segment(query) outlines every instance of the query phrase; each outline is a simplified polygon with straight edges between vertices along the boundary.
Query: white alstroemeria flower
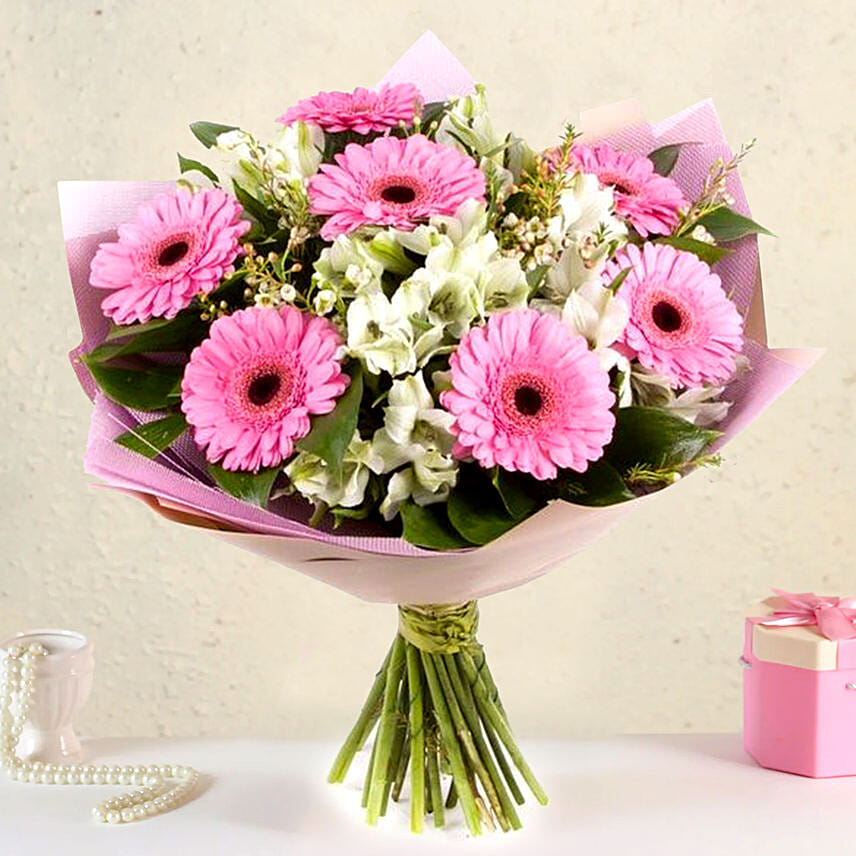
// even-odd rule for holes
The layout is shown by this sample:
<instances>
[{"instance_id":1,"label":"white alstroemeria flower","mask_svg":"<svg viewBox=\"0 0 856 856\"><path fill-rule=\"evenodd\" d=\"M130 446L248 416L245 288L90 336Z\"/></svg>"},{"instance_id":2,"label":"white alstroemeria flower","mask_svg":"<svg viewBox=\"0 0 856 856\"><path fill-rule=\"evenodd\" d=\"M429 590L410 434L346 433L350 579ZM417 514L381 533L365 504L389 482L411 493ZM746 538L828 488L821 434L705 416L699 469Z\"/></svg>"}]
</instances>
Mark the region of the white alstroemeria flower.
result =
<instances>
[{"instance_id":1,"label":"white alstroemeria flower","mask_svg":"<svg viewBox=\"0 0 856 856\"><path fill-rule=\"evenodd\" d=\"M305 179L315 174L323 158L324 144L324 133L318 126L297 121L283 127L265 149L264 165L272 171L275 176L289 179L296 178Z\"/></svg>"},{"instance_id":2,"label":"white alstroemeria flower","mask_svg":"<svg viewBox=\"0 0 856 856\"><path fill-rule=\"evenodd\" d=\"M671 380L667 377L644 367L634 362L631 366L631 381L634 403L641 406L666 407L675 400L675 396Z\"/></svg>"},{"instance_id":3,"label":"white alstroemeria flower","mask_svg":"<svg viewBox=\"0 0 856 856\"><path fill-rule=\"evenodd\" d=\"M727 414L732 402L715 400L723 393L724 387L717 386L688 389L681 393L665 406L668 411L683 418L699 427L709 427L722 421Z\"/></svg>"},{"instance_id":4,"label":"white alstroemeria flower","mask_svg":"<svg viewBox=\"0 0 856 856\"><path fill-rule=\"evenodd\" d=\"M454 440L450 427L454 418L448 411L437 407L426 385L422 371L393 381L387 400L388 404L384 409L384 427L376 431L374 439L375 450L384 462L384 472L389 472L407 462L416 460L428 449L434 449L443 454L450 454Z\"/></svg>"},{"instance_id":5,"label":"white alstroemeria flower","mask_svg":"<svg viewBox=\"0 0 856 856\"><path fill-rule=\"evenodd\" d=\"M548 273L544 291L553 298L566 298L573 289L598 280L610 254L627 239L626 225L613 215L613 192L611 188L601 189L596 175L577 173L570 187L560 195L561 213L550 221L550 232L555 241L566 246L559 262Z\"/></svg>"},{"instance_id":6,"label":"white alstroemeria flower","mask_svg":"<svg viewBox=\"0 0 856 856\"><path fill-rule=\"evenodd\" d=\"M497 311L526 308L529 292L529 286L525 274L520 265L519 259L506 257L497 257L485 267L484 273L478 280L483 303L483 309L485 316Z\"/></svg>"},{"instance_id":7,"label":"white alstroemeria flower","mask_svg":"<svg viewBox=\"0 0 856 856\"><path fill-rule=\"evenodd\" d=\"M617 238L626 236L627 230L623 222L613 216L614 197L612 187L601 188L597 176L578 172L571 181L570 186L560 194L559 202L564 233L592 233L604 223L608 228L608 232Z\"/></svg>"},{"instance_id":8,"label":"white alstroemeria flower","mask_svg":"<svg viewBox=\"0 0 856 856\"><path fill-rule=\"evenodd\" d=\"M586 338L591 349L597 352L612 345L619 337L624 330L629 319L629 306L615 295L610 288L598 281L588 282L570 292L562 310L562 318L573 330Z\"/></svg>"},{"instance_id":9,"label":"white alstroemeria flower","mask_svg":"<svg viewBox=\"0 0 856 856\"><path fill-rule=\"evenodd\" d=\"M384 266L370 249L368 243L359 238L347 235L340 235L331 246L323 249L319 258L314 264L313 285L319 289L328 289L338 296L349 298L354 296L381 292L381 280L384 270Z\"/></svg>"},{"instance_id":10,"label":"white alstroemeria flower","mask_svg":"<svg viewBox=\"0 0 856 856\"><path fill-rule=\"evenodd\" d=\"M454 246L465 246L475 242L488 234L486 205L478 199L469 199L461 203L453 216L439 215L432 216L427 225L423 224L411 231L389 230L389 234L403 247L426 257L432 249L450 242Z\"/></svg>"},{"instance_id":11,"label":"white alstroemeria flower","mask_svg":"<svg viewBox=\"0 0 856 856\"><path fill-rule=\"evenodd\" d=\"M399 233L394 230L386 230L376 234L367 244L366 248L372 258L379 262L385 270L400 276L407 276L412 273L416 266L404 253L403 244L396 238Z\"/></svg>"},{"instance_id":12,"label":"white alstroemeria flower","mask_svg":"<svg viewBox=\"0 0 856 856\"><path fill-rule=\"evenodd\" d=\"M386 521L393 519L399 512L401 503L410 498L417 504L423 506L445 501L448 497L451 489L457 483L458 465L454 460L437 452L429 451L412 464L410 468L394 473L388 482L386 495L379 509Z\"/></svg>"},{"instance_id":13,"label":"white alstroemeria flower","mask_svg":"<svg viewBox=\"0 0 856 856\"><path fill-rule=\"evenodd\" d=\"M349 306L347 313L347 346L349 354L360 359L372 374L379 374L384 371L393 377L411 373L416 369L416 360L413 329L408 319L399 312L382 292L359 294Z\"/></svg>"},{"instance_id":14,"label":"white alstroemeria flower","mask_svg":"<svg viewBox=\"0 0 856 856\"><path fill-rule=\"evenodd\" d=\"M421 372L393 382L384 413L384 427L376 432L373 441L373 451L383 462L383 472L391 472L408 463L408 468L394 474L390 480L386 497L380 509L388 521L397 514L401 502L412 496L416 503L423 505L444 500L457 478L458 464L450 455L454 439L449 429L454 418L449 412L437 407L425 383L423 376Z\"/></svg>"},{"instance_id":15,"label":"white alstroemeria flower","mask_svg":"<svg viewBox=\"0 0 856 856\"><path fill-rule=\"evenodd\" d=\"M370 441L362 440L356 431L345 453L341 478L334 477L325 461L311 453L299 452L285 468L285 472L293 488L304 497L317 505L323 502L330 507L356 507L362 503L371 472L381 473L383 463L380 457L376 454Z\"/></svg>"},{"instance_id":16,"label":"white alstroemeria flower","mask_svg":"<svg viewBox=\"0 0 856 856\"><path fill-rule=\"evenodd\" d=\"M242 187L254 195L260 191L269 195L272 181L276 185L295 181L302 185L308 177L316 173L323 156L324 136L320 128L299 121L279 130L273 140L266 144L261 143L250 133L241 129L237 129L218 135L211 152L220 153L227 174Z\"/></svg>"},{"instance_id":17,"label":"white alstroemeria flower","mask_svg":"<svg viewBox=\"0 0 856 856\"><path fill-rule=\"evenodd\" d=\"M506 138L495 131L488 113L484 85L477 85L475 93L465 96L451 99L452 109L444 114L435 136L435 141L467 152L467 147L479 157L488 155L501 165L504 157L502 148Z\"/></svg>"}]
</instances>

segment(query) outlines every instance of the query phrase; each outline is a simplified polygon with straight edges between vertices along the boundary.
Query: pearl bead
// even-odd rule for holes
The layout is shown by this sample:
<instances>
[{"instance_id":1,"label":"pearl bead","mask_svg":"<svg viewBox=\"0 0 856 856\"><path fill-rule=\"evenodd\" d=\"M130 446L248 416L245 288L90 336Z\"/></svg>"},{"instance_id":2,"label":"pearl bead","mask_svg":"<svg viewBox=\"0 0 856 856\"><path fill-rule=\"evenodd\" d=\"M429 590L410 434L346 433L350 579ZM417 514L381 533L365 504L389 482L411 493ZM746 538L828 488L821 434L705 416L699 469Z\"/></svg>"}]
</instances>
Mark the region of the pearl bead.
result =
<instances>
[{"instance_id":1,"label":"pearl bead","mask_svg":"<svg viewBox=\"0 0 856 856\"><path fill-rule=\"evenodd\" d=\"M34 684L38 660L48 652L39 644L35 643L25 650L20 644L9 648L6 659L0 658L0 763L14 780L48 784L121 784L145 787L97 804L91 813L95 821L116 824L145 818L172 809L185 801L198 779L198 772L185 765L104 765L50 764L20 761L15 752L34 694ZM178 784L170 788L165 783L164 779L178 779Z\"/></svg>"}]
</instances>

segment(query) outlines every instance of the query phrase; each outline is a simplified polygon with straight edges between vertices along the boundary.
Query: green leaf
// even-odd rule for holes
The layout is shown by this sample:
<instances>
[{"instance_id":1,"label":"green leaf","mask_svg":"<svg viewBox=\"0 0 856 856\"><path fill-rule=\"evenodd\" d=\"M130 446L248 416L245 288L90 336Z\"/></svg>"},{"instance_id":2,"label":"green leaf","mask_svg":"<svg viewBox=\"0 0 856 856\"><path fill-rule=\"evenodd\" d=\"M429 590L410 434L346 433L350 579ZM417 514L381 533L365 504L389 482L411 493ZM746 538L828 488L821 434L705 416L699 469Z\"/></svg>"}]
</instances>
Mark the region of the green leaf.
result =
<instances>
[{"instance_id":1,"label":"green leaf","mask_svg":"<svg viewBox=\"0 0 856 856\"><path fill-rule=\"evenodd\" d=\"M248 213L257 221L269 230L275 229L278 223L278 219L277 215L267 209L264 204L237 183L233 181L233 189L236 197L243 208Z\"/></svg>"},{"instance_id":2,"label":"green leaf","mask_svg":"<svg viewBox=\"0 0 856 856\"><path fill-rule=\"evenodd\" d=\"M170 405L169 394L183 375L184 366L170 366L152 365L142 368L129 368L104 365L84 356L84 360L95 381L107 397L119 404L132 409L144 411L154 411L167 409Z\"/></svg>"},{"instance_id":3,"label":"green leaf","mask_svg":"<svg viewBox=\"0 0 856 856\"><path fill-rule=\"evenodd\" d=\"M550 269L550 265L539 265L525 274L529 290L530 296L536 294Z\"/></svg>"},{"instance_id":4,"label":"green leaf","mask_svg":"<svg viewBox=\"0 0 856 856\"><path fill-rule=\"evenodd\" d=\"M127 431L115 439L116 443L148 458L155 458L168 447L187 430L187 421L182 413L172 413L160 419L139 425L134 429Z\"/></svg>"},{"instance_id":5,"label":"green leaf","mask_svg":"<svg viewBox=\"0 0 856 856\"><path fill-rule=\"evenodd\" d=\"M698 221L698 225L702 225L717 241L730 242L754 234L761 234L773 236L772 232L751 219L742 215L727 207L723 206L714 210L703 217Z\"/></svg>"},{"instance_id":6,"label":"green leaf","mask_svg":"<svg viewBox=\"0 0 856 856\"><path fill-rule=\"evenodd\" d=\"M652 161L656 173L663 176L669 176L677 164L683 144L678 143L663 146L648 154L648 159Z\"/></svg>"},{"instance_id":7,"label":"green leaf","mask_svg":"<svg viewBox=\"0 0 856 856\"><path fill-rule=\"evenodd\" d=\"M121 356L148 353L189 352L206 337L208 327L195 313L185 312L170 320L158 319L166 323L137 325L111 330L104 343L88 354L87 359L93 362L102 363ZM121 337L128 341L118 341Z\"/></svg>"},{"instance_id":8,"label":"green leaf","mask_svg":"<svg viewBox=\"0 0 856 856\"><path fill-rule=\"evenodd\" d=\"M209 167L199 161L194 159L186 158L179 153L177 153L180 171L183 173L194 170L199 171L213 182L214 184L219 185L219 178Z\"/></svg>"},{"instance_id":9,"label":"green leaf","mask_svg":"<svg viewBox=\"0 0 856 856\"><path fill-rule=\"evenodd\" d=\"M191 124L190 129L196 138L207 148L211 148L216 142L218 136L229 131L238 130L237 126L226 125L203 121L199 121Z\"/></svg>"},{"instance_id":10,"label":"green leaf","mask_svg":"<svg viewBox=\"0 0 856 856\"><path fill-rule=\"evenodd\" d=\"M452 550L473 546L469 542L462 538L451 525L446 517L445 508L441 503L423 507L407 501L399 507L403 526L403 536L409 543L425 548L441 550Z\"/></svg>"},{"instance_id":11,"label":"green leaf","mask_svg":"<svg viewBox=\"0 0 856 856\"><path fill-rule=\"evenodd\" d=\"M461 467L457 485L450 492L446 508L449 521L462 537L476 546L486 544L508 531L520 522L509 514L499 495L491 490L484 470L474 467Z\"/></svg>"},{"instance_id":12,"label":"green leaf","mask_svg":"<svg viewBox=\"0 0 856 856\"><path fill-rule=\"evenodd\" d=\"M354 367L349 387L339 399L331 412L313 418L310 432L297 443L297 448L302 451L316 455L326 462L334 478L341 478L344 454L356 430L363 391L363 376L358 364Z\"/></svg>"},{"instance_id":13,"label":"green leaf","mask_svg":"<svg viewBox=\"0 0 856 856\"><path fill-rule=\"evenodd\" d=\"M712 442L720 436L719 432L698 427L683 419L657 408L645 407L618 408L616 415L616 424L612 440L606 451L605 459L622 474L637 465L644 464L651 468L678 467L688 464L703 453Z\"/></svg>"},{"instance_id":14,"label":"green leaf","mask_svg":"<svg viewBox=\"0 0 856 856\"><path fill-rule=\"evenodd\" d=\"M617 294L621 286L633 268L628 267L621 270L613 279L608 287L613 295Z\"/></svg>"},{"instance_id":15,"label":"green leaf","mask_svg":"<svg viewBox=\"0 0 856 856\"><path fill-rule=\"evenodd\" d=\"M440 122L442 117L450 106L445 102L439 101L437 102L429 102L424 104L421 117L422 133L426 133L429 129L431 124L435 121Z\"/></svg>"},{"instance_id":16,"label":"green leaf","mask_svg":"<svg viewBox=\"0 0 856 856\"><path fill-rule=\"evenodd\" d=\"M280 471L278 467L261 470L257 473L227 470L217 464L208 464L207 468L210 475L221 489L240 500L263 508L268 502L273 486Z\"/></svg>"},{"instance_id":17,"label":"green leaf","mask_svg":"<svg viewBox=\"0 0 856 856\"><path fill-rule=\"evenodd\" d=\"M722 258L732 252L731 250L691 238L687 236L663 236L655 239L653 243L667 244L679 250L690 252L694 254L703 261L710 265L714 264Z\"/></svg>"},{"instance_id":18,"label":"green leaf","mask_svg":"<svg viewBox=\"0 0 856 856\"><path fill-rule=\"evenodd\" d=\"M587 506L606 506L634 499L635 495L627 486L620 473L610 464L602 459L590 464L584 473L576 473L572 471L563 471L557 481L557 487L560 498L572 503Z\"/></svg>"},{"instance_id":19,"label":"green leaf","mask_svg":"<svg viewBox=\"0 0 856 856\"><path fill-rule=\"evenodd\" d=\"M497 466L494 468L491 480L500 498L507 513L515 520L521 520L533 514L542 504L538 494L539 486L536 480L529 476L519 473L512 473Z\"/></svg>"},{"instance_id":20,"label":"green leaf","mask_svg":"<svg viewBox=\"0 0 856 856\"><path fill-rule=\"evenodd\" d=\"M112 324L110 329L105 338L105 342L109 342L118 339L122 339L159 329L171 323L172 319L158 318L141 324L123 325Z\"/></svg>"}]
</instances>

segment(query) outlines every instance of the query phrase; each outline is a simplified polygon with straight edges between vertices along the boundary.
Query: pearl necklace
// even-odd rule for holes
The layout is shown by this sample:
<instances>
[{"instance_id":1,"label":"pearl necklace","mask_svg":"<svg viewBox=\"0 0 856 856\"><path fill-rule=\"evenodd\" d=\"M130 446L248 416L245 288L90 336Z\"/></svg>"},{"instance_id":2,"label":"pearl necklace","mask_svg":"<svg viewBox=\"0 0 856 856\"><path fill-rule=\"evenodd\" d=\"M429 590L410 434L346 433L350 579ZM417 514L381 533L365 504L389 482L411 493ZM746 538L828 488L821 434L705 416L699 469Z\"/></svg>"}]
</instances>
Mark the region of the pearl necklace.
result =
<instances>
[{"instance_id":1,"label":"pearl necklace","mask_svg":"<svg viewBox=\"0 0 856 856\"><path fill-rule=\"evenodd\" d=\"M52 764L24 761L17 757L16 749L34 693L33 685L36 661L48 653L43 645L35 642L27 647L13 645L7 650L7 658L0 660L4 668L0 676L0 764L13 780L32 783L63 785L68 784L96 785L113 784L145 786L137 790L99 803L91 812L97 822L116 824L140 820L170 811L187 801L198 782L199 774L192 767L167 765L116 765ZM178 784L167 784L167 780L177 780Z\"/></svg>"}]
</instances>

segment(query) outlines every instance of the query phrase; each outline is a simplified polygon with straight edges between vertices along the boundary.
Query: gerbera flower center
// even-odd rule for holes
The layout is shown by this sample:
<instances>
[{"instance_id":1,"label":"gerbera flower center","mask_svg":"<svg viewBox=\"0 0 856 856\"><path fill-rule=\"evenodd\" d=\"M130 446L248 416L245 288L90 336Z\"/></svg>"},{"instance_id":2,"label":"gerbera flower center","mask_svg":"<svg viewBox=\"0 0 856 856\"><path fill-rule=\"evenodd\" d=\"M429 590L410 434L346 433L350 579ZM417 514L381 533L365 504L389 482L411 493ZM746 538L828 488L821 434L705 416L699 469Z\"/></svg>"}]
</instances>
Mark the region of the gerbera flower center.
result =
<instances>
[{"instance_id":1,"label":"gerbera flower center","mask_svg":"<svg viewBox=\"0 0 856 856\"><path fill-rule=\"evenodd\" d=\"M617 191L626 195L633 195L637 193L640 188L629 182L625 175L606 171L600 173L598 177L602 185L611 186Z\"/></svg>"},{"instance_id":2,"label":"gerbera flower center","mask_svg":"<svg viewBox=\"0 0 856 856\"><path fill-rule=\"evenodd\" d=\"M181 273L193 260L198 241L191 230L170 233L146 247L143 266L148 272L158 278L170 278Z\"/></svg>"},{"instance_id":3,"label":"gerbera flower center","mask_svg":"<svg viewBox=\"0 0 856 856\"><path fill-rule=\"evenodd\" d=\"M387 205L396 207L400 206L406 208L422 202L425 198L428 190L426 184L416 177L407 175L386 175L375 180L369 188L366 196L372 200L385 203Z\"/></svg>"},{"instance_id":4,"label":"gerbera flower center","mask_svg":"<svg viewBox=\"0 0 856 856\"><path fill-rule=\"evenodd\" d=\"M228 384L227 407L232 419L262 428L279 420L301 401L303 393L303 375L286 355L259 356L248 359L234 374Z\"/></svg>"},{"instance_id":5,"label":"gerbera flower center","mask_svg":"<svg viewBox=\"0 0 856 856\"><path fill-rule=\"evenodd\" d=\"M531 416L535 415L541 410L543 403L540 392L535 388L531 386L521 386L514 392L514 404L520 414L526 416Z\"/></svg>"},{"instance_id":6,"label":"gerbera flower center","mask_svg":"<svg viewBox=\"0 0 856 856\"><path fill-rule=\"evenodd\" d=\"M679 330L682 324L682 316L679 308L664 300L659 300L652 308L652 319L656 326L664 332L669 333Z\"/></svg>"},{"instance_id":7,"label":"gerbera flower center","mask_svg":"<svg viewBox=\"0 0 856 856\"><path fill-rule=\"evenodd\" d=\"M188 241L180 240L172 243L161 250L157 260L159 265L163 267L167 267L175 264L186 256L189 250L189 246Z\"/></svg>"},{"instance_id":8,"label":"gerbera flower center","mask_svg":"<svg viewBox=\"0 0 856 856\"><path fill-rule=\"evenodd\" d=\"M554 415L557 407L557 398L555 389L548 379L537 373L529 371L522 371L508 375L501 384L499 397L505 421L516 430L526 433L540 427Z\"/></svg>"},{"instance_id":9,"label":"gerbera flower center","mask_svg":"<svg viewBox=\"0 0 856 856\"><path fill-rule=\"evenodd\" d=\"M401 185L392 185L383 189L381 193L381 197L384 201L399 204L407 204L413 202L416 197L416 194L412 187Z\"/></svg>"},{"instance_id":10,"label":"gerbera flower center","mask_svg":"<svg viewBox=\"0 0 856 856\"><path fill-rule=\"evenodd\" d=\"M250 382L247 391L247 397L252 404L258 407L263 407L272 401L280 390L282 386L282 379L279 373L270 372L256 377Z\"/></svg>"}]
</instances>

